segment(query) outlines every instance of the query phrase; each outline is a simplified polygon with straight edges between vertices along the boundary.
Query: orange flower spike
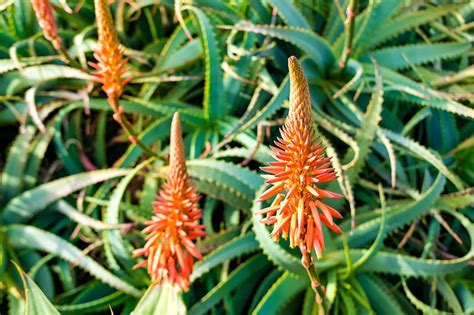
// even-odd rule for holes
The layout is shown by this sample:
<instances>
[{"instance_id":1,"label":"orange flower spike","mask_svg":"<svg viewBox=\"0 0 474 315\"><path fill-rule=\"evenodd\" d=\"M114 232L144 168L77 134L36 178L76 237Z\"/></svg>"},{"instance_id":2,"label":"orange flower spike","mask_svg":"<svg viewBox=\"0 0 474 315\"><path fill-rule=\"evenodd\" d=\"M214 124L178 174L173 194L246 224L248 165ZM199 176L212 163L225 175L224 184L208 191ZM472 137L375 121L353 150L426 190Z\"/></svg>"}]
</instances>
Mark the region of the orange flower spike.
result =
<instances>
[{"instance_id":1,"label":"orange flower spike","mask_svg":"<svg viewBox=\"0 0 474 315\"><path fill-rule=\"evenodd\" d=\"M153 204L154 215L151 220L145 223L147 227L142 231L147 235L147 242L143 248L135 250L133 256L146 256L145 260L137 264L134 268L146 266L153 283L158 284L165 282L178 285L184 290L188 290L190 283L190 276L192 272L195 258L202 259L201 253L193 241L205 235L204 226L198 223L203 214L197 205L200 197L197 193L188 176L186 166L185 151L181 131L179 114L175 113L171 127L170 152L170 169L166 181Z\"/></svg>"},{"instance_id":2,"label":"orange flower spike","mask_svg":"<svg viewBox=\"0 0 474 315\"><path fill-rule=\"evenodd\" d=\"M109 6L107 0L94 0L95 9L99 40L97 49L93 55L99 63L90 65L99 71L95 75L102 84L103 91L108 95L109 102L113 109L117 112L121 110L118 104L118 98L122 95L123 87L128 81L121 78L126 71L127 60L123 58L123 49L118 40Z\"/></svg>"},{"instance_id":3,"label":"orange flower spike","mask_svg":"<svg viewBox=\"0 0 474 315\"><path fill-rule=\"evenodd\" d=\"M336 210L322 202L321 198L341 198L341 195L319 188L319 185L336 179L336 175L334 169L330 167L330 158L322 156L325 151L315 139L309 90L302 68L295 57L290 57L288 61L290 78L290 107L288 116L281 130L281 137L275 141L275 147L271 147L275 161L261 169L271 175L263 175L270 187L259 197L258 201L264 201L277 195L271 206L258 212L267 216L262 219L262 223L275 225L271 235L277 242L281 236L286 239L289 237L290 247L299 247L307 262L310 251L314 248L318 257L320 257L324 244L321 222L325 223L331 230L341 233L341 229L333 222L333 217L339 218L343 217Z\"/></svg>"},{"instance_id":4,"label":"orange flower spike","mask_svg":"<svg viewBox=\"0 0 474 315\"><path fill-rule=\"evenodd\" d=\"M31 0L32 5L38 22L43 32L45 38L52 43L53 47L58 51L60 51L62 41L58 34L57 27L54 15L54 11L52 6L49 0Z\"/></svg>"}]
</instances>

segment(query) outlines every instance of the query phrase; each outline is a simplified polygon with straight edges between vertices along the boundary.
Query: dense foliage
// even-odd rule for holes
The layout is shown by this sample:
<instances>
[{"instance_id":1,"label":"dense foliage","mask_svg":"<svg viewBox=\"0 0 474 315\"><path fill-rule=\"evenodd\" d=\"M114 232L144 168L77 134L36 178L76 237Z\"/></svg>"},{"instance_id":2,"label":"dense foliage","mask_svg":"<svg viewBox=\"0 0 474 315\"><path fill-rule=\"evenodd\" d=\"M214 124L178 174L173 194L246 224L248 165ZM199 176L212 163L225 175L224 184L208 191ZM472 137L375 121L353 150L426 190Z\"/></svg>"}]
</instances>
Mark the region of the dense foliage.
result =
<instances>
[{"instance_id":1,"label":"dense foliage","mask_svg":"<svg viewBox=\"0 0 474 315\"><path fill-rule=\"evenodd\" d=\"M472 265L473 256L474 150L474 78L473 53L474 3L448 1L352 0L156 0L116 1L110 5L118 38L128 61L126 80L120 100L129 129L118 121L90 63L98 62L93 53L97 47L94 1L51 1L59 36L42 31L29 0L0 0L0 137L1 141L0 236L0 313L17 314L111 314L171 314L186 311L190 314L319 314L361 314L474 313ZM297 55L308 79L316 131L339 177L327 186L345 197L326 202L342 212L341 237L325 228L326 249L314 265L326 294L322 305L317 304L298 250L290 250L286 241L275 243L255 212L263 206L254 200L265 188L259 167L273 160L270 149L288 112L289 84L287 58ZM145 269L131 269L140 260L132 257L132 251L144 245L143 224L152 216L152 201L168 174L170 124L173 113L180 112L189 175L200 194L206 235L197 243L204 259L195 263L190 290L183 294L168 286L150 286L150 278Z\"/></svg>"}]
</instances>

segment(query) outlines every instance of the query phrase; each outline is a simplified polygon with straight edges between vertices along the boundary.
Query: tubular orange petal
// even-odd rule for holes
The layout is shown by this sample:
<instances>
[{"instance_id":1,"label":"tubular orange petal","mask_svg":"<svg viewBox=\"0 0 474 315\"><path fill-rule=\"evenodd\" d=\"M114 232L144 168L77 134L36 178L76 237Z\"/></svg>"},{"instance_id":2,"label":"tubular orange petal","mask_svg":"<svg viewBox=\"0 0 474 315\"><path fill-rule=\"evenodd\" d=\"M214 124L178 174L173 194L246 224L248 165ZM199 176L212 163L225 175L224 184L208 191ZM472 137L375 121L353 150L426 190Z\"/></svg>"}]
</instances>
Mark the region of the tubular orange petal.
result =
<instances>
[{"instance_id":1,"label":"tubular orange petal","mask_svg":"<svg viewBox=\"0 0 474 315\"><path fill-rule=\"evenodd\" d=\"M284 188L284 186L283 182L272 187L267 190L259 197L258 201L263 201L268 199L276 194L280 193Z\"/></svg>"},{"instance_id":2,"label":"tubular orange petal","mask_svg":"<svg viewBox=\"0 0 474 315\"><path fill-rule=\"evenodd\" d=\"M280 207L278 204L277 206L273 206L262 209L256 212L258 214L264 214L272 212L276 212Z\"/></svg>"},{"instance_id":3,"label":"tubular orange petal","mask_svg":"<svg viewBox=\"0 0 474 315\"><path fill-rule=\"evenodd\" d=\"M336 210L330 206L325 204L318 200L316 200L315 203L317 206L321 208L324 207L329 211L332 216L337 218L342 219L342 215Z\"/></svg>"}]
</instances>

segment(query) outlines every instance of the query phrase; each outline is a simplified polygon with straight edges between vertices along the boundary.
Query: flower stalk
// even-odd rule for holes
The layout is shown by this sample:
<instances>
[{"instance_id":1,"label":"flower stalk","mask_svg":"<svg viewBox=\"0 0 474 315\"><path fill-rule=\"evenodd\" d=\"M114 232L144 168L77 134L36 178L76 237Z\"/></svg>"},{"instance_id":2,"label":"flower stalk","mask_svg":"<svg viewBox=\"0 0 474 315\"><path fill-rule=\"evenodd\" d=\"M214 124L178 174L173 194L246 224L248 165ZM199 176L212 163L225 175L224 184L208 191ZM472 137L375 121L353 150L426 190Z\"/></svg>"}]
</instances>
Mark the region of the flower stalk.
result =
<instances>
[{"instance_id":1,"label":"flower stalk","mask_svg":"<svg viewBox=\"0 0 474 315\"><path fill-rule=\"evenodd\" d=\"M271 187L261 194L257 201L264 201L274 197L273 201L269 207L260 210L257 214L265 215L260 222L269 225L273 225L272 237L276 242L282 237L289 240L291 248L299 247L302 255L302 263L311 279L314 290L319 287L319 282L312 266L314 262L311 253L313 249L319 259L325 246L322 228L323 223L337 233L342 233L340 229L335 223L333 218L342 218L341 214L322 200L326 198L341 198L341 195L321 188L321 185L336 179L335 171L331 166L330 158L325 156L325 150L315 138L309 90L302 68L295 57L290 57L288 61L290 77L290 106L289 113L281 130L281 137L278 137L271 149L275 160L261 169L269 174L263 176Z\"/></svg>"},{"instance_id":2,"label":"flower stalk","mask_svg":"<svg viewBox=\"0 0 474 315\"><path fill-rule=\"evenodd\" d=\"M156 153L149 149L137 136L131 124L126 118L123 107L120 105L119 100L123 92L123 87L130 81L131 77L123 78L127 71L127 59L123 57L123 48L119 42L107 0L94 0L99 40L97 50L95 51L94 56L98 62L89 64L98 71L94 75L102 85L102 89L106 93L109 104L114 112L113 119L120 124L127 135L130 142L138 145L143 151L152 156L156 156Z\"/></svg>"},{"instance_id":3,"label":"flower stalk","mask_svg":"<svg viewBox=\"0 0 474 315\"><path fill-rule=\"evenodd\" d=\"M52 6L49 0L31 0L32 5L38 22L43 32L44 37L49 41L58 52L62 52L62 42L61 38L58 34L56 21L54 15L54 11Z\"/></svg>"},{"instance_id":4,"label":"flower stalk","mask_svg":"<svg viewBox=\"0 0 474 315\"><path fill-rule=\"evenodd\" d=\"M190 180L186 170L185 150L181 133L179 114L175 112L171 128L170 151L170 168L166 181L153 204L153 210L154 214L151 220L145 223L147 227L142 231L147 235L145 247L134 251L134 257L145 256L145 260L137 264L134 268L146 267L153 283L158 284L165 283L176 284L184 291L188 290L190 285L190 278L194 264L194 259L202 259L202 255L193 241L205 235L204 225L198 223L203 215L197 204L200 198Z\"/></svg>"}]
</instances>

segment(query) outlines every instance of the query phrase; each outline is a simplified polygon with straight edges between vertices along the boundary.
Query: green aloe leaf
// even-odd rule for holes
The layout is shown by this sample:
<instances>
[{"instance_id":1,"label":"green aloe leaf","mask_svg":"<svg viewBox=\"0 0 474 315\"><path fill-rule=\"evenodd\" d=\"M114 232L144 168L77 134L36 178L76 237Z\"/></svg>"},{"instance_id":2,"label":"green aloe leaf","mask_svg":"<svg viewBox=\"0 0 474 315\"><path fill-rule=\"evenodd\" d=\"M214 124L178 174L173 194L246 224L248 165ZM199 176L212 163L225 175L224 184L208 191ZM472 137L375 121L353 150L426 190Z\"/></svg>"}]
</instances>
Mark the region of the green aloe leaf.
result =
<instances>
[{"instance_id":1,"label":"green aloe leaf","mask_svg":"<svg viewBox=\"0 0 474 315\"><path fill-rule=\"evenodd\" d=\"M25 292L25 315L39 315L37 314L51 315L60 314L56 308L52 304L38 286L28 274L26 274L18 264L14 263L20 275L23 285Z\"/></svg>"},{"instance_id":2,"label":"green aloe leaf","mask_svg":"<svg viewBox=\"0 0 474 315\"><path fill-rule=\"evenodd\" d=\"M232 291L242 287L249 278L261 275L264 270L268 268L268 263L264 255L256 255L248 260L237 268L229 275L227 279L221 282L210 291L197 303L192 306L189 310L189 314L202 314L208 311L217 303Z\"/></svg>"},{"instance_id":3,"label":"green aloe leaf","mask_svg":"<svg viewBox=\"0 0 474 315\"><path fill-rule=\"evenodd\" d=\"M203 107L204 108L205 118L209 121L213 122L217 119L221 119L226 113L226 107L223 89L223 77L221 69L221 62L218 47L218 43L215 34L214 27L209 19L201 9L191 6L186 6L183 8L193 12L196 16L199 23L201 34L201 42L205 58L205 81Z\"/></svg>"},{"instance_id":4,"label":"green aloe leaf","mask_svg":"<svg viewBox=\"0 0 474 315\"><path fill-rule=\"evenodd\" d=\"M332 51L325 39L310 31L302 29L290 27L273 26L265 25L256 25L245 23L246 24L235 25L233 29L241 31L252 32L259 34L270 36L286 41L300 48L311 57L322 74L328 69L334 65L335 59Z\"/></svg>"},{"instance_id":5,"label":"green aloe leaf","mask_svg":"<svg viewBox=\"0 0 474 315\"><path fill-rule=\"evenodd\" d=\"M370 152L370 149L376 135L379 123L382 119L383 93L382 78L380 77L380 73L377 66L375 66L375 84L373 92L365 114L362 119L361 123L361 127L357 130L356 137L357 144L359 149L358 153L358 157L354 164L347 172L348 180L355 183L365 163L365 159Z\"/></svg>"},{"instance_id":6,"label":"green aloe leaf","mask_svg":"<svg viewBox=\"0 0 474 315\"><path fill-rule=\"evenodd\" d=\"M466 5L464 4L455 4L453 5L444 5L428 8L424 10L411 12L398 16L385 23L381 24L372 36L365 37L358 45L358 53L364 53L369 49L385 42L407 31L412 30L419 26L454 12Z\"/></svg>"},{"instance_id":7,"label":"green aloe leaf","mask_svg":"<svg viewBox=\"0 0 474 315\"><path fill-rule=\"evenodd\" d=\"M455 293L449 284L445 279L439 278L441 279L437 279L437 289L441 294L446 302L454 313L457 314L462 314L463 310L461 305Z\"/></svg>"},{"instance_id":8,"label":"green aloe leaf","mask_svg":"<svg viewBox=\"0 0 474 315\"><path fill-rule=\"evenodd\" d=\"M29 249L43 251L60 257L69 262L77 265L101 281L115 288L135 297L141 296L141 292L137 289L116 276L102 266L97 262L88 256L84 255L82 251L78 248L54 234L42 230L32 226L19 225L13 224L6 228L6 233L9 244L13 247L19 249Z\"/></svg>"},{"instance_id":9,"label":"green aloe leaf","mask_svg":"<svg viewBox=\"0 0 474 315\"><path fill-rule=\"evenodd\" d=\"M430 150L421 145L417 142L408 138L388 130L383 130L383 133L393 142L406 148L414 154L421 159L425 160L431 164L436 168L447 178L459 189L464 189L464 184L457 174L448 169L441 159L437 156Z\"/></svg>"},{"instance_id":10,"label":"green aloe leaf","mask_svg":"<svg viewBox=\"0 0 474 315\"><path fill-rule=\"evenodd\" d=\"M266 2L277 9L279 14L286 23L287 25L301 28L311 30L311 27L305 18L294 4L290 1L266 0L263 1Z\"/></svg>"},{"instance_id":11,"label":"green aloe leaf","mask_svg":"<svg viewBox=\"0 0 474 315\"><path fill-rule=\"evenodd\" d=\"M135 176L146 166L151 163L154 159L152 158L139 164L122 179L112 193L105 214L104 223L110 225L117 225L120 221L120 204L127 187ZM116 229L112 230L110 229L103 232L104 246L109 262L112 260L112 266L116 265L115 258L116 256L122 264L129 271L133 266L133 262L131 258L130 248L128 248L119 230ZM116 266L116 269L120 271L120 266Z\"/></svg>"},{"instance_id":12,"label":"green aloe leaf","mask_svg":"<svg viewBox=\"0 0 474 315\"><path fill-rule=\"evenodd\" d=\"M201 191L213 197L224 201L240 209L245 209L250 207L256 190L263 183L263 179L255 173L249 170L231 163L221 161L209 160L194 160L187 163L189 175L193 178L197 188Z\"/></svg>"},{"instance_id":13,"label":"green aloe leaf","mask_svg":"<svg viewBox=\"0 0 474 315\"><path fill-rule=\"evenodd\" d=\"M439 174L429 190L428 190L417 200L406 205L399 206L385 214L385 233L388 233L409 223L423 214L428 212L435 203L444 188L445 182L445 177L441 174ZM355 247L363 245L375 239L383 218L378 216L377 218L370 220L359 225L347 236L348 242L352 247ZM336 243L340 245L342 241L341 238L336 239Z\"/></svg>"},{"instance_id":14,"label":"green aloe leaf","mask_svg":"<svg viewBox=\"0 0 474 315\"><path fill-rule=\"evenodd\" d=\"M382 190L381 185L379 185L379 192L381 204L382 212L381 218L381 222L379 230L373 244L371 245L369 249L361 259L352 264L350 271L354 271L376 255L379 250L383 244L384 239L386 235L385 232L385 216L386 210L385 201L385 197Z\"/></svg>"},{"instance_id":15,"label":"green aloe leaf","mask_svg":"<svg viewBox=\"0 0 474 315\"><path fill-rule=\"evenodd\" d=\"M369 300L371 305L375 311L379 314L390 314L399 315L404 314L402 307L396 299L392 292L390 287L383 281L378 277L374 275L362 273L357 275L357 279L363 288Z\"/></svg>"},{"instance_id":16,"label":"green aloe leaf","mask_svg":"<svg viewBox=\"0 0 474 315\"><path fill-rule=\"evenodd\" d=\"M365 10L356 16L354 28L354 51L357 53L359 45L363 45L364 41L378 33L379 29L390 20L390 19L403 3L397 0L387 0L383 2L373 1L369 2ZM335 52L342 52L345 34L343 32L343 21L339 15L338 9L334 5L335 19L333 22L334 26L338 26L339 35L333 46Z\"/></svg>"},{"instance_id":17,"label":"green aloe leaf","mask_svg":"<svg viewBox=\"0 0 474 315\"><path fill-rule=\"evenodd\" d=\"M67 313L77 313L82 312L87 313L91 313L109 310L111 306L119 305L129 298L127 295L120 291L117 291L113 293L101 298L95 299L95 300L82 303L72 304L54 305L60 312Z\"/></svg>"},{"instance_id":18,"label":"green aloe leaf","mask_svg":"<svg viewBox=\"0 0 474 315\"><path fill-rule=\"evenodd\" d=\"M140 300L133 312L133 314L174 314L179 315L186 314L186 308L183 302L178 288L168 284L161 285L151 285Z\"/></svg>"},{"instance_id":19,"label":"green aloe leaf","mask_svg":"<svg viewBox=\"0 0 474 315\"><path fill-rule=\"evenodd\" d=\"M373 257L360 267L360 271L381 273L412 277L423 277L444 276L466 268L469 261L473 259L474 255L474 243L470 242L471 245L467 252L464 256L448 260L419 258L394 252L380 251ZM346 259L346 254L342 249L334 252L330 252L318 262L318 267L320 271L326 270L340 264L344 264ZM467 231L470 240L474 239L474 226L469 219L456 212L449 210L447 212L456 218ZM367 254L367 250L353 249L349 249L349 256L352 262L357 261Z\"/></svg>"},{"instance_id":20,"label":"green aloe leaf","mask_svg":"<svg viewBox=\"0 0 474 315\"><path fill-rule=\"evenodd\" d=\"M4 221L8 223L20 223L25 222L34 216L38 212L42 210L51 204L63 198L76 191L93 184L128 174L129 170L123 169L110 169L108 170L101 170L73 175L52 181L32 189L24 192L10 201L3 210L2 216Z\"/></svg>"},{"instance_id":21,"label":"green aloe leaf","mask_svg":"<svg viewBox=\"0 0 474 315\"><path fill-rule=\"evenodd\" d=\"M17 62L11 59L0 59L0 74L8 72L17 69L19 66L24 67L36 65L56 59L56 57L48 56L35 56L37 57L29 58L23 58Z\"/></svg>"},{"instance_id":22,"label":"green aloe leaf","mask_svg":"<svg viewBox=\"0 0 474 315\"><path fill-rule=\"evenodd\" d=\"M423 106L427 106L474 119L474 109L473 109L453 100L447 98L443 98L428 88L399 73L385 67L380 66L381 75L384 79L385 99L389 99L403 100L409 103L417 104ZM374 81L375 67L371 64L363 64L365 78L369 81Z\"/></svg>"},{"instance_id":23,"label":"green aloe leaf","mask_svg":"<svg viewBox=\"0 0 474 315\"><path fill-rule=\"evenodd\" d=\"M28 126L24 132L18 135L10 148L2 174L1 179L1 195L4 202L8 202L14 197L21 193L23 187L24 173L27 164L28 154L25 154L28 150L29 145L33 138L36 130L33 126Z\"/></svg>"},{"instance_id":24,"label":"green aloe leaf","mask_svg":"<svg viewBox=\"0 0 474 315\"><path fill-rule=\"evenodd\" d=\"M205 256L203 260L196 263L195 267L191 276L191 280L193 281L209 271L213 268L224 262L237 257L256 251L258 248L258 244L255 239L255 235L252 233L247 233L247 234L237 237L222 245L217 248L209 254Z\"/></svg>"},{"instance_id":25,"label":"green aloe leaf","mask_svg":"<svg viewBox=\"0 0 474 315\"><path fill-rule=\"evenodd\" d=\"M412 304L424 314L435 314L446 315L450 313L448 313L438 309L425 303L419 299L412 293L407 284L405 279L402 278L402 284L405 294Z\"/></svg>"},{"instance_id":26,"label":"green aloe leaf","mask_svg":"<svg viewBox=\"0 0 474 315\"><path fill-rule=\"evenodd\" d=\"M255 202L251 212L253 227L257 240L265 255L277 266L288 272L298 275L304 275L305 271L300 260L288 252L272 239L269 232L264 224L260 222L260 216L255 213L262 208L262 202ZM262 188L259 192L263 192Z\"/></svg>"},{"instance_id":27,"label":"green aloe leaf","mask_svg":"<svg viewBox=\"0 0 474 315\"><path fill-rule=\"evenodd\" d=\"M304 291L305 288L309 285L309 281L307 277L298 277L293 275L289 272L285 272L273 285L270 289L261 300L255 309L252 313L256 315L262 314L277 314L289 300L299 293Z\"/></svg>"},{"instance_id":28,"label":"green aloe leaf","mask_svg":"<svg viewBox=\"0 0 474 315\"><path fill-rule=\"evenodd\" d=\"M22 71L22 75L29 80L36 82L43 82L51 80L60 79L78 79L90 81L94 79L91 75L81 70L74 68L66 66L58 65L49 65L43 65L27 67Z\"/></svg>"},{"instance_id":29,"label":"green aloe leaf","mask_svg":"<svg viewBox=\"0 0 474 315\"><path fill-rule=\"evenodd\" d=\"M361 57L361 61L367 62L373 57L380 65L392 69L403 69L411 66L425 64L425 63L453 58L462 55L471 49L471 43L441 43L439 44L423 44L409 45L382 49L371 52Z\"/></svg>"},{"instance_id":30,"label":"green aloe leaf","mask_svg":"<svg viewBox=\"0 0 474 315\"><path fill-rule=\"evenodd\" d=\"M189 42L172 54L168 55L169 57L165 59L161 59L159 66L159 71L165 71L182 67L187 65L187 64L196 60L201 56L202 52L202 47L198 41Z\"/></svg>"}]
</instances>

